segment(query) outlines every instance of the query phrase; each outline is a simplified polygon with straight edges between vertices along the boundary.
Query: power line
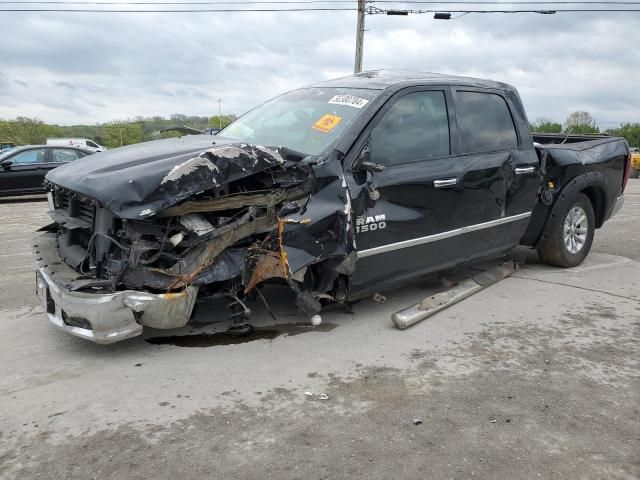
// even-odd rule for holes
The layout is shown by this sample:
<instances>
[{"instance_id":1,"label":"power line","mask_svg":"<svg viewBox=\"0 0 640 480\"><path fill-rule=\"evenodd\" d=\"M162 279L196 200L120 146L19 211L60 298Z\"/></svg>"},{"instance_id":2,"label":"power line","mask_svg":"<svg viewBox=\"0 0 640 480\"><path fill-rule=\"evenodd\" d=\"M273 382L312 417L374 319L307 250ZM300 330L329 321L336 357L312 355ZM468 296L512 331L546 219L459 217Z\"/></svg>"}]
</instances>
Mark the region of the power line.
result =
<instances>
[{"instance_id":1,"label":"power line","mask_svg":"<svg viewBox=\"0 0 640 480\"><path fill-rule=\"evenodd\" d=\"M84 1L68 0L32 0L20 1L0 0L0 5L17 5L11 8L0 8L0 12L75 13L196 13L275 12L322 12L357 11L359 8L335 6L312 6L318 4L352 4L352 0L240 0L236 1L222 0L195 0L182 2L168 1L128 1L120 2L105 0ZM621 12L640 12L638 8L607 8L612 5L628 6L640 4L640 0L613 0L609 1L589 0L525 0L521 1L507 0L445 0L441 1L425 0L361 0L361 4L370 4L365 13L370 14L405 15L444 12L465 14L474 13L535 13L539 14L604 12L608 13ZM486 8L473 10L465 9L449 9L450 5L503 5L513 7L520 5L532 5L532 8L520 9L496 9ZM415 10L411 9L395 10L383 9L373 6L374 3L382 4L429 5L434 7L426 10ZM231 5L240 7L248 5L276 5L275 7L255 8L216 8L192 7L197 5ZM68 5L96 6L117 5L122 8L64 8ZM587 5L590 7L568 8L555 8L556 5ZM192 8L159 8L159 5L175 7L187 5ZM549 10L534 8L541 5L550 5L554 7ZM142 9L124 8L126 6L147 6L152 7ZM54 7L33 7L36 5L57 5ZM22 4L34 5L27 8L17 8Z\"/></svg>"},{"instance_id":2,"label":"power line","mask_svg":"<svg viewBox=\"0 0 640 480\"><path fill-rule=\"evenodd\" d=\"M539 13L548 14L561 13L600 12L640 12L640 9L564 9L542 10L531 9L515 10L454 10L446 8L433 10L435 9L413 11L409 10L409 13L434 13L444 11L452 13Z\"/></svg>"},{"instance_id":3,"label":"power line","mask_svg":"<svg viewBox=\"0 0 640 480\"><path fill-rule=\"evenodd\" d=\"M0 4L8 5L12 4L47 5L146 5L154 6L161 5L246 5L273 4L286 5L309 4L353 4L353 0L241 0L237 1L219 0L174 2L175 1L127 1L123 2L109 1L74 1L62 0L24 1L10 1L0 0ZM521 1L499 0L490 1L484 0L445 0L441 1L421 0L366 0L368 4L376 3L381 4L415 4L448 5L482 4L491 5L535 5L539 4L552 5L640 5L640 1L623 1L619 0L603 1L585 0L587 1L563 0L552 1L546 0Z\"/></svg>"},{"instance_id":4,"label":"power line","mask_svg":"<svg viewBox=\"0 0 640 480\"><path fill-rule=\"evenodd\" d=\"M559 13L566 12L570 13L587 12L640 12L640 9L562 9L544 10L532 9L510 10L490 10L486 9L480 10L464 10L460 9L456 10L446 8L444 9L410 10L407 11L410 13L431 13L444 11L454 13Z\"/></svg>"},{"instance_id":5,"label":"power line","mask_svg":"<svg viewBox=\"0 0 640 480\"><path fill-rule=\"evenodd\" d=\"M443 5L458 5L475 4L498 5L579 5L583 4L588 5L640 5L640 1L566 1L562 0L558 1L542 1L538 0L534 1L503 1L499 0L495 1L478 0L458 1L443 1L439 2L435 1L411 0L374 0L368 3L397 4L420 4Z\"/></svg>"},{"instance_id":6,"label":"power line","mask_svg":"<svg viewBox=\"0 0 640 480\"><path fill-rule=\"evenodd\" d=\"M0 4L34 4L74 5L149 5L153 6L160 5L214 5L218 4L225 5L266 4L313 4L320 3L324 4L341 3L353 4L353 0L263 0L249 1L245 0L237 1L203 1L167 2L154 2L146 1L142 2L130 1L125 2L105 1L59 1L0 1Z\"/></svg>"},{"instance_id":7,"label":"power line","mask_svg":"<svg viewBox=\"0 0 640 480\"><path fill-rule=\"evenodd\" d=\"M560 5L571 4L576 5L580 4L591 5L640 5L640 1L567 1L563 0L555 1L540 0L528 1L505 1L501 0L491 1L482 0L452 1L443 1L403 0L372 0L366 3L399 4L420 4L443 5L457 5L476 4L499 5L528 5L532 4L535 5L539 4L548 5Z\"/></svg>"},{"instance_id":8,"label":"power line","mask_svg":"<svg viewBox=\"0 0 640 480\"><path fill-rule=\"evenodd\" d=\"M510 10L494 10L482 9L484 10L454 9L445 8L443 9L411 10L405 10L409 13L416 14L445 12L452 13L514 13L531 13L544 14L567 13L582 13L605 12L609 13L616 12L640 12L640 8L636 9L560 9L544 10L532 9Z\"/></svg>"},{"instance_id":9,"label":"power line","mask_svg":"<svg viewBox=\"0 0 640 480\"><path fill-rule=\"evenodd\" d=\"M33 12L40 13L212 13L217 12L221 13L280 12L323 12L356 11L356 8L319 8L311 7L309 8L267 8L257 9L253 8L241 9L214 8L208 9L199 8L181 9L84 9L42 8L20 9L0 9L0 12L6 13L10 12L21 13ZM544 14L567 13L588 13L603 12L610 13L619 12L623 13L640 12L640 8L634 9L609 9L603 8L597 9L589 8L559 9L546 10L534 9L502 10L486 9L478 10L441 8L439 9L413 10L388 10L378 9L369 14L377 14L398 15L436 13L444 11L451 13L531 13Z\"/></svg>"},{"instance_id":10,"label":"power line","mask_svg":"<svg viewBox=\"0 0 640 480\"><path fill-rule=\"evenodd\" d=\"M19 12L70 13L197 13L220 12L297 12L313 11L315 12L330 11L356 11L356 8L282 8L248 9L146 9L142 10L128 9L83 9L39 8L35 9L0 9L0 12Z\"/></svg>"}]
</instances>

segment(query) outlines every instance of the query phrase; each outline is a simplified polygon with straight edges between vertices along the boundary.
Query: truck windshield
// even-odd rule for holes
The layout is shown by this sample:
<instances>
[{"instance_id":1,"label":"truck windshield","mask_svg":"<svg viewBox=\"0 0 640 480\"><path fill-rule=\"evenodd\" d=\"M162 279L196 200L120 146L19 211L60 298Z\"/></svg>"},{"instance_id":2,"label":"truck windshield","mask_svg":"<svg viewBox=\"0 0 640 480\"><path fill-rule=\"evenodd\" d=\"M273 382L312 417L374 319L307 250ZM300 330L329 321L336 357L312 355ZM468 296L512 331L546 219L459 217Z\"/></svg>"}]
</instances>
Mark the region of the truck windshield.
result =
<instances>
[{"instance_id":1,"label":"truck windshield","mask_svg":"<svg viewBox=\"0 0 640 480\"><path fill-rule=\"evenodd\" d=\"M370 102L379 94L379 90L342 88L306 88L287 93L267 102L244 115L221 131L218 135L224 137L248 143L272 146L283 146L310 155L320 154L365 110Z\"/></svg>"}]
</instances>

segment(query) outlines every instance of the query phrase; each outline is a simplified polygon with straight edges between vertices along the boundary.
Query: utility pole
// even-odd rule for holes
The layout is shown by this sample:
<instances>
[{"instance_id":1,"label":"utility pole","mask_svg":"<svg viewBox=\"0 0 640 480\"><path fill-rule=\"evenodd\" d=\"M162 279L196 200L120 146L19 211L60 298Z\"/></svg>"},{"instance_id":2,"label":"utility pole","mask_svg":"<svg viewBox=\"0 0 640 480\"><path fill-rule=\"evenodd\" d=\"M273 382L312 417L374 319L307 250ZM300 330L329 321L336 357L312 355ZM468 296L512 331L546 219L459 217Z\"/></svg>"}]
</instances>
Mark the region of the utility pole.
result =
<instances>
[{"instance_id":1,"label":"utility pole","mask_svg":"<svg viewBox=\"0 0 640 480\"><path fill-rule=\"evenodd\" d=\"M220 99L218 99L219 115L219 129L222 130L222 123L221 108L221 104L222 100Z\"/></svg>"},{"instance_id":2,"label":"utility pole","mask_svg":"<svg viewBox=\"0 0 640 480\"><path fill-rule=\"evenodd\" d=\"M365 26L365 18L366 0L358 0L358 13L357 22L356 43L355 58L354 73L359 73L362 71L363 51L363 46Z\"/></svg>"}]
</instances>

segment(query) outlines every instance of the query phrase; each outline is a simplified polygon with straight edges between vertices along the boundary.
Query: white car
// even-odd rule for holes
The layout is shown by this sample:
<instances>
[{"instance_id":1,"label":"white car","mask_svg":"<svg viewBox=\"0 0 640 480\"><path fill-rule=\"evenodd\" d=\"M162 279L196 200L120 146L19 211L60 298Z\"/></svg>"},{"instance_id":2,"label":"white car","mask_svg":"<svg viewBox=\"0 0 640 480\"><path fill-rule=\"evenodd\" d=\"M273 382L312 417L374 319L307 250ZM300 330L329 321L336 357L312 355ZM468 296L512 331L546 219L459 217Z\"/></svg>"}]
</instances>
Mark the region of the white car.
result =
<instances>
[{"instance_id":1,"label":"white car","mask_svg":"<svg viewBox=\"0 0 640 480\"><path fill-rule=\"evenodd\" d=\"M107 150L107 148L98 144L90 139L82 138L56 138L54 139L47 139L47 145L64 146L71 146L90 150L94 152L101 152Z\"/></svg>"}]
</instances>

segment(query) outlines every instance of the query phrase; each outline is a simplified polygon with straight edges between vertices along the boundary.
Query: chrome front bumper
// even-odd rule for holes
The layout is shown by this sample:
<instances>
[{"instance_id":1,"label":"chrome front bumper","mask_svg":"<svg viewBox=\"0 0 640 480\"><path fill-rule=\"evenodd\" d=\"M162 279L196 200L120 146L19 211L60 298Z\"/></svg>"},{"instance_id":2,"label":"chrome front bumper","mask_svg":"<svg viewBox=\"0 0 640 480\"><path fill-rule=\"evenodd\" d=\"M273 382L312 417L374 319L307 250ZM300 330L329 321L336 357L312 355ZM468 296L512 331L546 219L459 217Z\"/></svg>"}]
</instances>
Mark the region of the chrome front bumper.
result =
<instances>
[{"instance_id":1,"label":"chrome front bumper","mask_svg":"<svg viewBox=\"0 0 640 480\"><path fill-rule=\"evenodd\" d=\"M177 328L185 325L189 320L197 295L198 287L191 286L177 293L155 294L130 290L107 293L91 293L74 291L68 288L69 283L80 275L63 262L58 256L56 235L51 233L47 233L35 238L33 247L36 258L36 292L47 316L53 324L73 335L101 344L109 344L140 335L144 325L156 328Z\"/></svg>"}]
</instances>

